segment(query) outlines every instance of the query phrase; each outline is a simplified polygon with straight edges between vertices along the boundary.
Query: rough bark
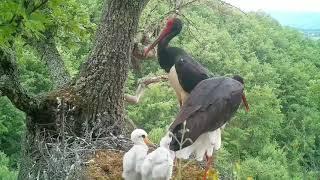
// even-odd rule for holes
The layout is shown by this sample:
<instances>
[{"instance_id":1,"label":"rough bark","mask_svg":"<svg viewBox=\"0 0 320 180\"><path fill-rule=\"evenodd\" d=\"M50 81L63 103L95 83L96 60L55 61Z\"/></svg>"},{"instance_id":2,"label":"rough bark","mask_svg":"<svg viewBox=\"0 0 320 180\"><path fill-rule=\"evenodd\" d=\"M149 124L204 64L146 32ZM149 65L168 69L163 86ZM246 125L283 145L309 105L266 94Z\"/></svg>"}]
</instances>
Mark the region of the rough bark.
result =
<instances>
[{"instance_id":1,"label":"rough bark","mask_svg":"<svg viewBox=\"0 0 320 180\"><path fill-rule=\"evenodd\" d=\"M124 108L123 101L124 87L127 76L130 59L134 38L138 25L139 17L147 1L148 0L140 1L125 0L121 1L112 0L106 5L107 9L104 11L101 24L98 30L96 37L95 45L91 54L88 60L84 65L80 73L80 77L76 83L76 90L80 96L84 98L87 103L88 101L88 106L83 108L85 112L81 119L88 121L91 124L97 122L101 123L100 128L107 128L114 124L123 120L123 112ZM115 134L119 133L119 129L115 127L113 129Z\"/></svg>"},{"instance_id":2,"label":"rough bark","mask_svg":"<svg viewBox=\"0 0 320 180\"><path fill-rule=\"evenodd\" d=\"M28 39L28 40L33 47L34 47L37 52L39 56L45 63L49 72L50 76L55 88L60 88L66 85L70 80L70 75L67 70L64 64L64 62L59 53L54 39L54 35L52 31L53 30L46 30L46 32L44 32L44 38L39 40L33 39Z\"/></svg>"}]
</instances>

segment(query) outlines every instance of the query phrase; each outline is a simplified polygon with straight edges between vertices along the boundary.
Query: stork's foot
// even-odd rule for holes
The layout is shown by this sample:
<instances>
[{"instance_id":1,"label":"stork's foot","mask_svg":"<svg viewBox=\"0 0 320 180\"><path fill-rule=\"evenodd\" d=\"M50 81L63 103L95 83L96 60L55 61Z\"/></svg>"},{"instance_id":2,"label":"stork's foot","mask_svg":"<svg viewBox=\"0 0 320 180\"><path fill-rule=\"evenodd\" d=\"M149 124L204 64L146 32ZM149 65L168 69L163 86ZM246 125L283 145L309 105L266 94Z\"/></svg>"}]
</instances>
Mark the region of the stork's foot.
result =
<instances>
[{"instance_id":1,"label":"stork's foot","mask_svg":"<svg viewBox=\"0 0 320 180\"><path fill-rule=\"evenodd\" d=\"M207 180L208 172L206 171L203 177L203 180Z\"/></svg>"},{"instance_id":2,"label":"stork's foot","mask_svg":"<svg viewBox=\"0 0 320 180\"><path fill-rule=\"evenodd\" d=\"M206 166L205 173L203 177L203 180L207 180L208 173L212 163L212 161L213 163L212 156L208 156L206 151L205 155L206 159L207 163L206 161Z\"/></svg>"},{"instance_id":3,"label":"stork's foot","mask_svg":"<svg viewBox=\"0 0 320 180\"><path fill-rule=\"evenodd\" d=\"M175 162L173 163L176 168L178 165L178 159L175 157L173 161Z\"/></svg>"}]
</instances>

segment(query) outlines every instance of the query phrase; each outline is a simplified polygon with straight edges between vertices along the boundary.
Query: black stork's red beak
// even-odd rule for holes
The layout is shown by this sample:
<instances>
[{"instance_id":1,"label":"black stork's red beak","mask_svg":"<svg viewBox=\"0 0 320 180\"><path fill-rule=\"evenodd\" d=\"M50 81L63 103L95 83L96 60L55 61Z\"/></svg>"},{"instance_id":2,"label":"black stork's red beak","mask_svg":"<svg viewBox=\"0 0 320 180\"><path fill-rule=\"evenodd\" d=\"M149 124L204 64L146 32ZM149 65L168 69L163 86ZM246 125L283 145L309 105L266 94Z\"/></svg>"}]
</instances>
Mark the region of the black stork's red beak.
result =
<instances>
[{"instance_id":1,"label":"black stork's red beak","mask_svg":"<svg viewBox=\"0 0 320 180\"><path fill-rule=\"evenodd\" d=\"M166 26L162 31L157 39L145 50L144 55L145 57L149 52L149 51L153 49L160 41L168 35L170 34L172 26L175 20L175 18L172 18L168 20Z\"/></svg>"},{"instance_id":2,"label":"black stork's red beak","mask_svg":"<svg viewBox=\"0 0 320 180\"><path fill-rule=\"evenodd\" d=\"M145 48L144 56L148 56L147 55L149 52L150 51L166 36L171 32L166 28L161 32L161 33L157 39L146 49Z\"/></svg>"},{"instance_id":3,"label":"black stork's red beak","mask_svg":"<svg viewBox=\"0 0 320 180\"><path fill-rule=\"evenodd\" d=\"M245 94L243 92L242 97L242 99L244 106L245 104L246 112L249 112L249 106L247 101L246 98Z\"/></svg>"},{"instance_id":4,"label":"black stork's red beak","mask_svg":"<svg viewBox=\"0 0 320 180\"><path fill-rule=\"evenodd\" d=\"M245 93L243 91L242 98L243 104L245 105L246 111L247 112L249 112L249 106L246 99ZM239 82L244 85L244 81L242 77L238 75L234 75L233 78L233 79L238 81Z\"/></svg>"}]
</instances>

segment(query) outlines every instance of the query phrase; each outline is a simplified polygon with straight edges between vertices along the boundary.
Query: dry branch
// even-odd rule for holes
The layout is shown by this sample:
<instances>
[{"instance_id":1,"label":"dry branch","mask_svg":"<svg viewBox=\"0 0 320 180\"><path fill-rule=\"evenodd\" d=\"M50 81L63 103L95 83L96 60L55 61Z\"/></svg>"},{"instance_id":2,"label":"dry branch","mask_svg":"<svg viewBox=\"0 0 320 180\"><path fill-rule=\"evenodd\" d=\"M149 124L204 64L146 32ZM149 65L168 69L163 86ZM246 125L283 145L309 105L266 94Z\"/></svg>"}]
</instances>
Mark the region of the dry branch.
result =
<instances>
[{"instance_id":1,"label":"dry branch","mask_svg":"<svg viewBox=\"0 0 320 180\"><path fill-rule=\"evenodd\" d=\"M146 78L144 78L139 81L139 83L138 87L136 91L136 94L134 95L125 94L125 96L124 97L127 102L131 104L138 104L140 99L143 94L146 87L151 84L157 83L163 81L167 81L168 78L167 75L163 75L159 76Z\"/></svg>"}]
</instances>

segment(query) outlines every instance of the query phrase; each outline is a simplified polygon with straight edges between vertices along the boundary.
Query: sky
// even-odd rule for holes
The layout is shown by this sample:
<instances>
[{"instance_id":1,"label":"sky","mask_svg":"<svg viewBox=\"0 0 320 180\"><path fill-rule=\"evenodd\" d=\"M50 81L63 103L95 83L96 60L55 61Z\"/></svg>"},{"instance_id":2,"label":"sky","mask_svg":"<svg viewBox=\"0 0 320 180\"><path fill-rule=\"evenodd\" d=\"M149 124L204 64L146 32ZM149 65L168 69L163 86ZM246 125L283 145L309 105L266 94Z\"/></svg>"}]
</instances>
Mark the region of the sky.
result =
<instances>
[{"instance_id":1,"label":"sky","mask_svg":"<svg viewBox=\"0 0 320 180\"><path fill-rule=\"evenodd\" d=\"M253 11L262 10L268 12L274 11L297 12L319 12L320 14L320 0L223 0L245 11Z\"/></svg>"}]
</instances>

